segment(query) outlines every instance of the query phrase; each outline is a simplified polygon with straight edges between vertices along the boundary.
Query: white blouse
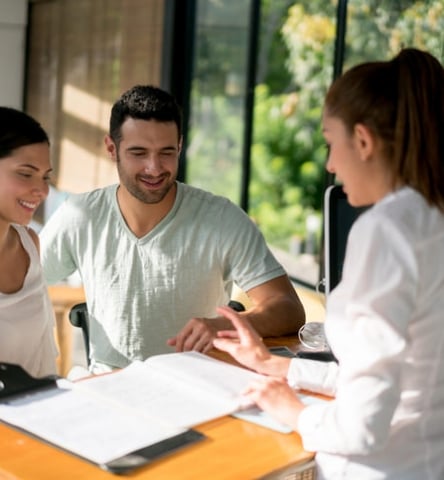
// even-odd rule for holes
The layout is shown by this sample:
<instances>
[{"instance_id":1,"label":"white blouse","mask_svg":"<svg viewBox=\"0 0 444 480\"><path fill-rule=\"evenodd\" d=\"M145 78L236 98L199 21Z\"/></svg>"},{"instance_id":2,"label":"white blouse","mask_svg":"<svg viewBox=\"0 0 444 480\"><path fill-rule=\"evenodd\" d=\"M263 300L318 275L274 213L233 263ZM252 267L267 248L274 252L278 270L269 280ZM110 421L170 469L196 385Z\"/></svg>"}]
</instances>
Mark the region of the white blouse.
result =
<instances>
[{"instance_id":1,"label":"white blouse","mask_svg":"<svg viewBox=\"0 0 444 480\"><path fill-rule=\"evenodd\" d=\"M329 296L325 326L328 341L340 365L293 359L288 376L292 385L335 394L336 398L326 404L309 406L300 414L299 427L305 449L317 452L318 475L320 479L350 479L433 480L444 478L444 215L427 204L421 195L409 188L403 188L385 198L358 218L349 235L342 281Z\"/></svg>"},{"instance_id":2,"label":"white blouse","mask_svg":"<svg viewBox=\"0 0 444 480\"><path fill-rule=\"evenodd\" d=\"M56 373L56 365L55 360L57 353L54 336L54 319L52 306L43 277L39 255L36 247L26 227L14 225L20 237L23 246L30 258L30 265L24 281L23 287L17 292L10 294L0 293L0 361L5 362L19 364L32 376L38 377Z\"/></svg>"}]
</instances>

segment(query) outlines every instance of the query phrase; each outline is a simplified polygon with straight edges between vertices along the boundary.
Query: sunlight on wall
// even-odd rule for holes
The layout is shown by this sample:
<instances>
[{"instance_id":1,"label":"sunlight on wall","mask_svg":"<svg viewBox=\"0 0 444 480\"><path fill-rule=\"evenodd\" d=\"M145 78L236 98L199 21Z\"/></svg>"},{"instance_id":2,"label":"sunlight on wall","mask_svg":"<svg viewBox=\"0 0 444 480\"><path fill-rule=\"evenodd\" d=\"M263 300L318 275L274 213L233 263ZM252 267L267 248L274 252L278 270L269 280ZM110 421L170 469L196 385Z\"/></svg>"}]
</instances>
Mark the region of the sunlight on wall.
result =
<instances>
[{"instance_id":1,"label":"sunlight on wall","mask_svg":"<svg viewBox=\"0 0 444 480\"><path fill-rule=\"evenodd\" d=\"M98 156L94 155L88 150L83 148L64 137L61 144L61 159L59 176L60 180L58 187L60 190L64 190L75 193L81 193L96 188L118 182L117 171L114 162L105 156L105 150L103 156Z\"/></svg>"},{"instance_id":2,"label":"sunlight on wall","mask_svg":"<svg viewBox=\"0 0 444 480\"><path fill-rule=\"evenodd\" d=\"M62 108L64 113L67 113L78 119L104 131L104 133L108 132L109 124L109 118L112 106L109 102L104 101L71 85L68 84L63 87L63 93Z\"/></svg>"}]
</instances>

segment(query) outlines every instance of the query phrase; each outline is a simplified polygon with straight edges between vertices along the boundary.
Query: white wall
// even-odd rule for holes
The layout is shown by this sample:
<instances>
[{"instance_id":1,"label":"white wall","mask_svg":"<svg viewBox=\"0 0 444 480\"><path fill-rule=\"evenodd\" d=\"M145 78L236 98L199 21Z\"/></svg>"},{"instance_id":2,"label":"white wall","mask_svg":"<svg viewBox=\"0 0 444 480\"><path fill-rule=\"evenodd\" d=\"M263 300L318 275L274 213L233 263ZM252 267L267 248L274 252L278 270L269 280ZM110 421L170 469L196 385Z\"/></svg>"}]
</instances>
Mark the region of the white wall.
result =
<instances>
[{"instance_id":1,"label":"white wall","mask_svg":"<svg viewBox=\"0 0 444 480\"><path fill-rule=\"evenodd\" d=\"M0 105L14 107L20 109L23 107L24 72L27 12L28 4L28 0L0 0Z\"/></svg>"}]
</instances>

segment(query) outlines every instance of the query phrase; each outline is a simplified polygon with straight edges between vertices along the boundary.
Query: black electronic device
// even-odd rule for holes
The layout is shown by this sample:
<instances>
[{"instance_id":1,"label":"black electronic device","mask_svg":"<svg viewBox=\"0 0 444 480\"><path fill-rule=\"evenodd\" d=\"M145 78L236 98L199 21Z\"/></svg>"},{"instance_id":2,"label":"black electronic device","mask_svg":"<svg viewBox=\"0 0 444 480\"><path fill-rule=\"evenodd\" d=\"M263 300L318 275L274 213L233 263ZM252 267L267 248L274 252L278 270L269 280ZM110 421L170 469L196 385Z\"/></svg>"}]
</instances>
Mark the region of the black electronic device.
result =
<instances>
[{"instance_id":1,"label":"black electronic device","mask_svg":"<svg viewBox=\"0 0 444 480\"><path fill-rule=\"evenodd\" d=\"M297 356L296 353L292 352L288 347L284 346L272 346L274 347L269 347L269 351L274 355L282 356L290 358L293 358Z\"/></svg>"},{"instance_id":2,"label":"black electronic device","mask_svg":"<svg viewBox=\"0 0 444 480\"><path fill-rule=\"evenodd\" d=\"M283 346L277 346L273 347L270 347L269 350L272 354L289 358L301 358L319 361L326 362L337 362L337 360L333 354L329 351L311 351L301 350L296 353L292 351L287 347Z\"/></svg>"}]
</instances>

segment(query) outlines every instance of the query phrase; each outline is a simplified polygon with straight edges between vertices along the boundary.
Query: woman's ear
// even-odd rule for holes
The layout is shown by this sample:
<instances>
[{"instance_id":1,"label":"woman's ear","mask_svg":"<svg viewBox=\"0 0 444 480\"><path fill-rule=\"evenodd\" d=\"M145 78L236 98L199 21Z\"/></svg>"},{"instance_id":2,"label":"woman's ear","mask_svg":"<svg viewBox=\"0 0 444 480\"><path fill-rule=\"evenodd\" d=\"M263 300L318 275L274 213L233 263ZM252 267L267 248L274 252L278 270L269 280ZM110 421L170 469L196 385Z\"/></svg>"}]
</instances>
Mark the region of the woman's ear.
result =
<instances>
[{"instance_id":1,"label":"woman's ear","mask_svg":"<svg viewBox=\"0 0 444 480\"><path fill-rule=\"evenodd\" d=\"M354 126L354 135L355 145L357 149L360 159L365 162L369 160L372 156L375 150L375 139L373 134L369 128L363 124L359 123Z\"/></svg>"}]
</instances>

